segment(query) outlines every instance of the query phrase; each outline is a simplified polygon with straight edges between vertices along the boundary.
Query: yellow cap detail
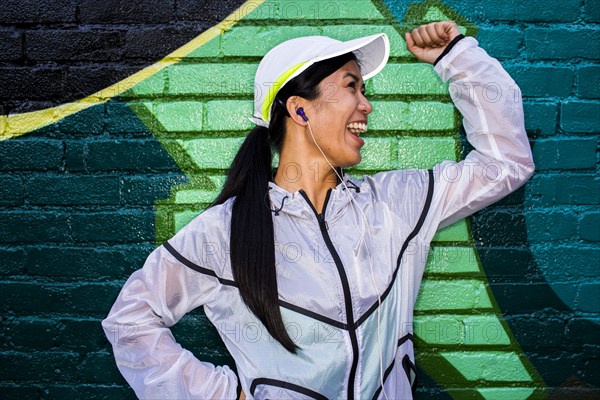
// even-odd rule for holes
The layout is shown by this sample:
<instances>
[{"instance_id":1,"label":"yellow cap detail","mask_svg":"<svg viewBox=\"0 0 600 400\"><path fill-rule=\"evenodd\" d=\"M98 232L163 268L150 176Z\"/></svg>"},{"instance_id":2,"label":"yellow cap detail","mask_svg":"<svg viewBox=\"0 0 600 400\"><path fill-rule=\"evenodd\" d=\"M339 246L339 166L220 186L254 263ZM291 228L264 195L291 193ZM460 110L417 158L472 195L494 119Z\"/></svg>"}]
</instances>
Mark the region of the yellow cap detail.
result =
<instances>
[{"instance_id":1,"label":"yellow cap detail","mask_svg":"<svg viewBox=\"0 0 600 400\"><path fill-rule=\"evenodd\" d=\"M268 120L269 110L279 89L291 75L307 62L302 62L298 64L293 66L287 70L277 78L269 88L264 102L263 103L261 112L263 120L269 122Z\"/></svg>"}]
</instances>

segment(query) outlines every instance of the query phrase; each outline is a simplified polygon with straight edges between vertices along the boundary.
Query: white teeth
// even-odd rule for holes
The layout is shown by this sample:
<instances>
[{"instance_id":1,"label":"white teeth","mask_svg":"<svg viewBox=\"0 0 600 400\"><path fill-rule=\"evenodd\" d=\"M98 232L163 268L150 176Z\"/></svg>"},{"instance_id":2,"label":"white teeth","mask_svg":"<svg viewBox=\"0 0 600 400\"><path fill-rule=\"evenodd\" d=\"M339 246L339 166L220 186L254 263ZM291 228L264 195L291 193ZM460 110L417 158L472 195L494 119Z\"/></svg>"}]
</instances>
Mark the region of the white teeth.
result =
<instances>
[{"instance_id":1,"label":"white teeth","mask_svg":"<svg viewBox=\"0 0 600 400\"><path fill-rule=\"evenodd\" d=\"M349 124L348 123L347 127L352 133L356 134L367 131L367 127L366 124L362 123L354 122Z\"/></svg>"}]
</instances>

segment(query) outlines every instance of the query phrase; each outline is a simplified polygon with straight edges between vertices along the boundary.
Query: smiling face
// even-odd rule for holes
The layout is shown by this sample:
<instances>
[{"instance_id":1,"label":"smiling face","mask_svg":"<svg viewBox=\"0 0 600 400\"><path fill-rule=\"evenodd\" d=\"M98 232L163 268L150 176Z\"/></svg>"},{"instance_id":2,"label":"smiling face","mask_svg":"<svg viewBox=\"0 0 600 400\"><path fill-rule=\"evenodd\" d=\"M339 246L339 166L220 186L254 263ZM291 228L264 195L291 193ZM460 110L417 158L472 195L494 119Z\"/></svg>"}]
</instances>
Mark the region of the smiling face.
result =
<instances>
[{"instance_id":1,"label":"smiling face","mask_svg":"<svg viewBox=\"0 0 600 400\"><path fill-rule=\"evenodd\" d=\"M360 151L365 142L359 136L367 130L367 119L372 110L372 106L364 95L364 86L359 67L355 61L349 61L335 72L324 79L319 84L320 98L310 102L309 106L304 108L317 142L330 162L336 167L346 167L358 164L361 160ZM311 139L312 145L318 150ZM307 128L307 134L310 134Z\"/></svg>"}]
</instances>

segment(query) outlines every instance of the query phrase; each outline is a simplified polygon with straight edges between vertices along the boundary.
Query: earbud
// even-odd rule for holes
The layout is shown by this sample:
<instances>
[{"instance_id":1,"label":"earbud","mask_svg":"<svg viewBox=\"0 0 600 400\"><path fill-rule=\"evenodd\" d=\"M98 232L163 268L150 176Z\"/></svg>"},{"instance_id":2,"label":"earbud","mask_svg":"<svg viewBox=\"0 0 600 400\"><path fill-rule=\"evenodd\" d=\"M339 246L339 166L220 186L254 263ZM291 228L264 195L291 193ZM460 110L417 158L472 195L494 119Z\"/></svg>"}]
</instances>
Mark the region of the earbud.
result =
<instances>
[{"instance_id":1,"label":"earbud","mask_svg":"<svg viewBox=\"0 0 600 400\"><path fill-rule=\"evenodd\" d=\"M304 112L303 108L301 107L296 110L296 112L299 116L300 115L305 122L308 122L308 118Z\"/></svg>"}]
</instances>

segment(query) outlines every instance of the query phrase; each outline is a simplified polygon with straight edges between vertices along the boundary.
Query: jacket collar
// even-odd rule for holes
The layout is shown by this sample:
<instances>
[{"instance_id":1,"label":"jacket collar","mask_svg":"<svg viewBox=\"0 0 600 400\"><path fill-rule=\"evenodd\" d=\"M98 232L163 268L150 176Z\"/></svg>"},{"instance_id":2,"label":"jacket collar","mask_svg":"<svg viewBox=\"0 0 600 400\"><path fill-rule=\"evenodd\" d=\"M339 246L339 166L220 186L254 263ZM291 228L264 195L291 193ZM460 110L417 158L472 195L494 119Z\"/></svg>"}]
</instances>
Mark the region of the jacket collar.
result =
<instances>
[{"instance_id":1,"label":"jacket collar","mask_svg":"<svg viewBox=\"0 0 600 400\"><path fill-rule=\"evenodd\" d=\"M270 207L274 216L278 216L284 213L293 216L303 218L314 218L315 214L311 206L299 191L293 192L289 192L270 181L268 185L269 189ZM340 213L351 201L351 196L356 197L364 189L361 188L362 180L358 180L353 178L347 174L344 174L343 178L346 185L344 186L341 182L336 188L330 189L331 193L325 209L325 220L336 219Z\"/></svg>"}]
</instances>

